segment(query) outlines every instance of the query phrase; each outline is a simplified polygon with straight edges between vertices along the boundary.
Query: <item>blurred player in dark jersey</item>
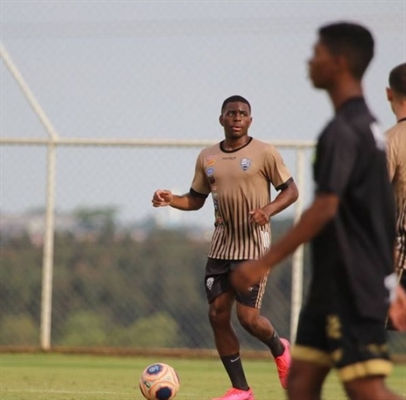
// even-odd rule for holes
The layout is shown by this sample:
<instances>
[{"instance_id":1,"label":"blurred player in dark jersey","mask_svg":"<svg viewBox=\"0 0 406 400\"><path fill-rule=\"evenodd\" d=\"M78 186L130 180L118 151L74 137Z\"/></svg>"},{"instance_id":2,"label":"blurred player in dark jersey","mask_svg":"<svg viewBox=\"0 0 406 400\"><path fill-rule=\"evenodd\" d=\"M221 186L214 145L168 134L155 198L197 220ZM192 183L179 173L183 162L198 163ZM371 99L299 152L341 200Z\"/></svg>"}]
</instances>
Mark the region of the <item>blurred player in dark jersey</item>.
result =
<instances>
[{"instance_id":1,"label":"blurred player in dark jersey","mask_svg":"<svg viewBox=\"0 0 406 400\"><path fill-rule=\"evenodd\" d=\"M314 86L327 92L336 114L320 134L317 143L313 172L315 184L315 198L300 220L281 240L274 244L262 259L241 264L232 275L233 284L242 291L254 283L302 244L311 240L313 272L309 295L300 316L296 343L292 351L292 363L288 381L288 396L290 400L321 400L322 386L331 368L336 368L349 398L353 400L401 400L400 396L390 391L385 385L384 379L391 371L386 338L385 321L390 302L396 295L396 275L394 271L395 207L386 163L385 138L379 129L363 97L362 78L373 56L374 41L370 31L357 24L340 22L320 27L309 65L309 74Z\"/></svg>"},{"instance_id":2,"label":"blurred player in dark jersey","mask_svg":"<svg viewBox=\"0 0 406 400\"><path fill-rule=\"evenodd\" d=\"M262 277L243 295L236 292L230 283L230 273L241 262L245 260L256 259L265 254L271 242L270 218L283 210L295 201L298 196L297 188L277 149L273 146L250 137L248 131L252 121L250 103L242 96L232 96L225 100L221 108L220 123L224 129L225 139L219 143L202 150L197 159L194 178L189 192L181 196L175 195L167 190L158 190L154 193L152 202L155 207L169 206L182 210L196 210L201 208L210 193L214 204L215 227L207 260L205 275L205 283L206 293L209 304L209 318L213 330L217 350L230 379L232 386L224 396L212 400L254 400L253 392L246 380L240 357L239 342L231 323L232 308L235 303L237 316L240 323L249 333L268 346L275 360L282 386L286 389L290 360L289 342L283 338L279 338L270 321L259 314L266 283L266 276ZM271 200L270 191L271 184L279 193L275 198Z\"/></svg>"}]
</instances>

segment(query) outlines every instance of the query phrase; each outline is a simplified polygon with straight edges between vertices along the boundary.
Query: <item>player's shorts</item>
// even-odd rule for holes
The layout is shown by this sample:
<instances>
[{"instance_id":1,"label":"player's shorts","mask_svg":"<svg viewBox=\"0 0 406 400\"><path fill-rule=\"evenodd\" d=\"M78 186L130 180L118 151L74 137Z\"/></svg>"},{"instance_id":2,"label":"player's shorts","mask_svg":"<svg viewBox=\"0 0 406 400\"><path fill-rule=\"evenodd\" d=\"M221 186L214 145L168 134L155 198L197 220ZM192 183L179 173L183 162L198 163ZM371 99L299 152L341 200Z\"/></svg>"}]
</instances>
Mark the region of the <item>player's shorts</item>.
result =
<instances>
[{"instance_id":1,"label":"player's shorts","mask_svg":"<svg viewBox=\"0 0 406 400\"><path fill-rule=\"evenodd\" d=\"M210 303L218 296L233 289L230 282L230 273L237 267L239 263L244 262L241 260L225 260L208 258L205 273L205 282L206 296L209 303ZM249 307L260 309L266 285L266 277L264 277L259 284L252 286L247 293L241 294L236 292L236 301Z\"/></svg>"},{"instance_id":2,"label":"player's shorts","mask_svg":"<svg viewBox=\"0 0 406 400\"><path fill-rule=\"evenodd\" d=\"M348 305L340 307L333 312L324 314L316 313L308 306L303 309L300 316L296 342L292 350L292 358L298 360L305 361L336 369L341 380L345 382L369 376L388 376L393 368L389 358L384 321L367 319L357 314L354 308Z\"/></svg>"}]
</instances>

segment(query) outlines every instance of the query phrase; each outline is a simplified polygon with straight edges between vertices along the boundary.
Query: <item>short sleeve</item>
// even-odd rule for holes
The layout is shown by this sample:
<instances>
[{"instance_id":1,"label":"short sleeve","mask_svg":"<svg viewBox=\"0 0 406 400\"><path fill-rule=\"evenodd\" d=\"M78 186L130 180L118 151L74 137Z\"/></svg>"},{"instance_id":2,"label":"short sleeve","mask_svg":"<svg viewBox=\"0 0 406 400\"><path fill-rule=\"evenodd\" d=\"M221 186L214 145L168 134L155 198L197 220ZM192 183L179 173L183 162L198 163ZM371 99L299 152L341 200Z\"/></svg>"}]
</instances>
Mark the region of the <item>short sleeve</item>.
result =
<instances>
[{"instance_id":1,"label":"short sleeve","mask_svg":"<svg viewBox=\"0 0 406 400\"><path fill-rule=\"evenodd\" d=\"M210 186L205 173L204 164L204 159L202 153L200 153L196 161L195 170L195 174L192 182L191 189L195 192L200 194L207 195L211 192Z\"/></svg>"},{"instance_id":2,"label":"short sleeve","mask_svg":"<svg viewBox=\"0 0 406 400\"><path fill-rule=\"evenodd\" d=\"M353 133L350 127L341 122L329 126L325 132L321 136L319 140L316 152L315 167L315 180L317 193L334 193L340 197L345 191L351 178L358 152L356 136Z\"/></svg>"},{"instance_id":3,"label":"short sleeve","mask_svg":"<svg viewBox=\"0 0 406 400\"><path fill-rule=\"evenodd\" d=\"M282 157L277 149L273 146L268 146L266 153L266 163L265 161L266 169L266 173L269 180L277 191L283 189L285 184L293 180L290 172L286 166Z\"/></svg>"}]
</instances>

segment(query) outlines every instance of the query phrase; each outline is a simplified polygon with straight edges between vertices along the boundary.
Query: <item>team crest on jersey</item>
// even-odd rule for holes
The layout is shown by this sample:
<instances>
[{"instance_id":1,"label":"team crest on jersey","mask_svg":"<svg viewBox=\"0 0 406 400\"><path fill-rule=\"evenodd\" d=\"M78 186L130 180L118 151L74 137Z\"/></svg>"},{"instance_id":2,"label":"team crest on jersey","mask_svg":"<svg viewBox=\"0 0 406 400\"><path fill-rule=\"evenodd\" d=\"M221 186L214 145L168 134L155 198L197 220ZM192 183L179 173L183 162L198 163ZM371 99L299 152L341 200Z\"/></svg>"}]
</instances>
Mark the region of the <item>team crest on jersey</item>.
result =
<instances>
[{"instance_id":1,"label":"team crest on jersey","mask_svg":"<svg viewBox=\"0 0 406 400\"><path fill-rule=\"evenodd\" d=\"M245 158L243 158L242 160L241 158L240 165L243 170L243 171L247 171L249 168L251 164L252 160Z\"/></svg>"}]
</instances>

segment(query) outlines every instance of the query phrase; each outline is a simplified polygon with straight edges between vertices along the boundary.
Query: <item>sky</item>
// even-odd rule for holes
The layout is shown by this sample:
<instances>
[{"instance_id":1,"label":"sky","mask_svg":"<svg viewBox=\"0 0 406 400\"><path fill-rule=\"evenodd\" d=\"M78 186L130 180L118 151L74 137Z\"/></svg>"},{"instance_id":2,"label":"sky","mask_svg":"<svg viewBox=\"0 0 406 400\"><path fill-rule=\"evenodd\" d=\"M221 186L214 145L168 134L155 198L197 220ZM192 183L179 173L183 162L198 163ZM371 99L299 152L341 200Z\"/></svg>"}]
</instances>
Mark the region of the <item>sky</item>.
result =
<instances>
[{"instance_id":1,"label":"sky","mask_svg":"<svg viewBox=\"0 0 406 400\"><path fill-rule=\"evenodd\" d=\"M360 23L371 29L376 41L376 55L365 76L364 87L367 101L385 130L396 121L385 99L388 71L406 59L406 1L305 1L4 1L0 2L1 41L60 137L80 138L200 140L221 141L223 134L218 118L222 101L232 94L244 95L252 105L253 119L250 134L258 139L270 142L277 140L314 140L332 114L332 108L325 94L312 88L307 77L306 62L310 57L318 26L344 19ZM56 206L59 211L67 211L80 207L116 206L123 221L136 221L152 214L169 221L212 223L212 206L209 202L196 214L151 209L151 198L155 188L169 188L180 194L188 191L193 177L195 160L200 148L139 148L61 147L57 149ZM46 151L44 147L1 145L0 150L0 212L16 213L45 205ZM2 137L47 137L46 132L19 89L3 61L1 67L0 133ZM296 174L293 151L280 149L292 173ZM307 167L305 200L311 199L311 175Z\"/></svg>"}]
</instances>

